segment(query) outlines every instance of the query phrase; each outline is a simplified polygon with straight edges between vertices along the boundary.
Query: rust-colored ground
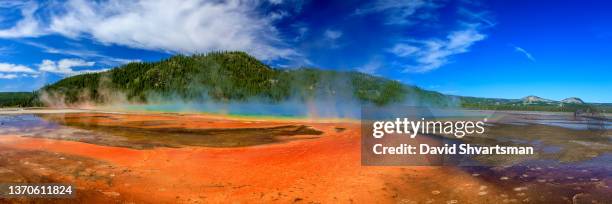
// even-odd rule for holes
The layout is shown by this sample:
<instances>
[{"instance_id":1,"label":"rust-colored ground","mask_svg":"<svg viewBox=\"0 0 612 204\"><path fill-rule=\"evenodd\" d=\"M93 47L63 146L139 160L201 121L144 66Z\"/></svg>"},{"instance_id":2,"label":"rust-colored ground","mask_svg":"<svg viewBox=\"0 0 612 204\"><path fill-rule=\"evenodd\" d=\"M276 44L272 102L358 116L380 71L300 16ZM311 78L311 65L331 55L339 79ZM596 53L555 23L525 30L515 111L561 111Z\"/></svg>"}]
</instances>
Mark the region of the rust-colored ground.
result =
<instances>
[{"instance_id":1,"label":"rust-colored ground","mask_svg":"<svg viewBox=\"0 0 612 204\"><path fill-rule=\"evenodd\" d=\"M304 124L325 132L320 138L299 140L257 146L225 148L192 147L174 148L158 148L143 150L98 145L78 142L7 135L0 136L0 183L13 182L49 182L72 183L78 187L76 200L58 199L52 201L68 202L72 201L158 203L366 203L499 203L504 199L500 189L466 172L450 167L363 167L360 162L360 139L359 124L350 122L330 122L324 123L281 120L239 120L198 115L155 115L133 114L120 116L121 120L100 117L94 122L105 125L136 125L140 122L165 120L174 122L162 126L177 128L214 128L267 127L291 124ZM73 113L85 116L93 113ZM21 200L3 200L8 201L25 201Z\"/></svg>"}]
</instances>

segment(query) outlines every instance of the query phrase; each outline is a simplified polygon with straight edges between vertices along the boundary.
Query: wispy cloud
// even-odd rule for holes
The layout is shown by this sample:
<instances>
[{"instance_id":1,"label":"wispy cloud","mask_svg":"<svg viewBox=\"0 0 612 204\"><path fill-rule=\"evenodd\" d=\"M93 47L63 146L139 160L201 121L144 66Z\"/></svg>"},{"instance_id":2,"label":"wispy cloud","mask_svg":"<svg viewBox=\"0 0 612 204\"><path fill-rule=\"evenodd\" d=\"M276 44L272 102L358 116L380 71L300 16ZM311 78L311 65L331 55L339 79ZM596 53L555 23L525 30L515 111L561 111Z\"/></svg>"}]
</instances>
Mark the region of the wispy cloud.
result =
<instances>
[{"instance_id":1,"label":"wispy cloud","mask_svg":"<svg viewBox=\"0 0 612 204\"><path fill-rule=\"evenodd\" d=\"M344 46L343 44L339 43L340 39L343 35L343 32L339 30L330 29L326 29L323 34L324 38L321 42L324 42L326 47L328 47L334 49Z\"/></svg>"},{"instance_id":2,"label":"wispy cloud","mask_svg":"<svg viewBox=\"0 0 612 204\"><path fill-rule=\"evenodd\" d=\"M324 34L326 38L330 39L331 40L335 40L341 37L344 34L341 31L329 29L327 30L325 30Z\"/></svg>"},{"instance_id":3,"label":"wispy cloud","mask_svg":"<svg viewBox=\"0 0 612 204\"><path fill-rule=\"evenodd\" d=\"M18 75L14 74L6 74L0 73L0 79L13 79L18 77Z\"/></svg>"},{"instance_id":4,"label":"wispy cloud","mask_svg":"<svg viewBox=\"0 0 612 204\"><path fill-rule=\"evenodd\" d=\"M514 49L517 52L521 53L525 55L525 57L534 62L536 61L534 57L528 52L524 49L520 47L512 45L511 45Z\"/></svg>"},{"instance_id":5,"label":"wispy cloud","mask_svg":"<svg viewBox=\"0 0 612 204\"><path fill-rule=\"evenodd\" d=\"M362 66L357 68L358 71L369 74L376 74L378 71L383 65L382 61L378 58L377 58L370 60L368 63Z\"/></svg>"},{"instance_id":6,"label":"wispy cloud","mask_svg":"<svg viewBox=\"0 0 612 204\"><path fill-rule=\"evenodd\" d=\"M496 22L490 17L491 15L488 11L484 10L479 12L475 12L465 8L461 7L458 10L459 13L470 18L471 18L477 22L483 23L484 24L490 27L497 25L497 22Z\"/></svg>"},{"instance_id":7,"label":"wispy cloud","mask_svg":"<svg viewBox=\"0 0 612 204\"><path fill-rule=\"evenodd\" d=\"M13 49L9 47L0 47L0 56L5 55L12 53L13 53Z\"/></svg>"},{"instance_id":8,"label":"wispy cloud","mask_svg":"<svg viewBox=\"0 0 612 204\"><path fill-rule=\"evenodd\" d=\"M35 70L27 66L23 65L14 64L8 63L0 63L0 79L11 79L23 77L28 77L37 78L41 73L45 72L59 74L63 76L70 76L78 74L86 73L90 73L106 71L109 69L97 69L75 70L72 68L83 67L92 67L96 62L92 62L74 58L75 59L63 59L58 61L48 60L43 60L38 66L38 70Z\"/></svg>"},{"instance_id":9,"label":"wispy cloud","mask_svg":"<svg viewBox=\"0 0 612 204\"><path fill-rule=\"evenodd\" d=\"M39 71L43 72L47 72L59 74L64 75L73 75L78 74L84 71L76 71L71 68L78 67L89 67L93 66L96 62L90 62L80 59L62 59L56 62L56 61L46 59L42 61L39 65ZM92 72L95 70L87 70L87 72Z\"/></svg>"},{"instance_id":10,"label":"wispy cloud","mask_svg":"<svg viewBox=\"0 0 612 204\"><path fill-rule=\"evenodd\" d=\"M486 35L481 32L480 28L480 24L466 24L464 28L450 32L445 39L432 39L424 40L410 39L405 42L401 42L395 45L389 51L399 57L414 59L414 63L408 65L404 70L406 72L427 72L438 68L450 62L450 58L455 55L467 52L473 44L486 38Z\"/></svg>"},{"instance_id":11,"label":"wispy cloud","mask_svg":"<svg viewBox=\"0 0 612 204\"><path fill-rule=\"evenodd\" d=\"M134 1L92 1L71 0L64 2L58 2L44 8L40 8L35 4L20 7L24 17L10 28L0 30L0 38L34 37L51 34L56 34L75 39L82 38L88 38L107 45L113 44L143 49L187 54L219 50L239 50L246 51L263 60L286 58L296 55L296 51L284 45L273 23L287 14L278 13L267 15L257 10L260 1L204 1L200 0L184 1L144 0ZM35 12L43 12L45 15L34 15ZM44 16L45 20L36 17L38 16ZM283 1L272 1L277 4Z\"/></svg>"},{"instance_id":12,"label":"wispy cloud","mask_svg":"<svg viewBox=\"0 0 612 204\"><path fill-rule=\"evenodd\" d=\"M34 14L39 7L37 3L33 2L29 2L25 3L3 3L0 7L6 9L13 8L20 9L22 18L14 24L15 25L7 29L0 29L0 38L10 38L31 37L35 37L40 36L45 34L44 30L41 26L39 22L34 15Z\"/></svg>"},{"instance_id":13,"label":"wispy cloud","mask_svg":"<svg viewBox=\"0 0 612 204\"><path fill-rule=\"evenodd\" d=\"M401 1L393 0L376 0L361 7L355 10L353 15L365 15L375 13L381 13L385 14L386 18L386 24L410 24L414 23L416 19L421 19L430 17L432 16L426 15L414 15L420 10L424 10L438 7L432 1L424 0L405 0Z\"/></svg>"},{"instance_id":14,"label":"wispy cloud","mask_svg":"<svg viewBox=\"0 0 612 204\"><path fill-rule=\"evenodd\" d=\"M9 63L0 63L0 79L13 79L21 77L38 77L38 71L35 70L27 66Z\"/></svg>"},{"instance_id":15,"label":"wispy cloud","mask_svg":"<svg viewBox=\"0 0 612 204\"><path fill-rule=\"evenodd\" d=\"M477 42L485 39L488 36L481 31L494 26L496 23L490 18L488 11L482 11L478 13L471 11L465 7L474 6L471 2L462 2L458 8L459 20L457 21L458 27L451 28L444 37L416 38L403 38L393 44L387 51L393 54L400 59L404 64L402 68L404 72L426 72L434 70L451 62L451 58L456 55L468 52L471 46ZM420 25L434 25L439 16L433 11L443 6L441 3L425 0L411 0L405 1L383 0L378 0L367 4L355 11L353 15L361 15L378 13L386 16L388 25L412 25L416 23ZM436 27L437 30L444 31L444 28Z\"/></svg>"},{"instance_id":16,"label":"wispy cloud","mask_svg":"<svg viewBox=\"0 0 612 204\"><path fill-rule=\"evenodd\" d=\"M67 55L82 58L95 60L99 63L110 66L114 66L121 65L131 62L138 62L142 60L138 59L130 59L118 58L105 55L91 50L69 49L57 48L49 46L44 44L31 41L21 41L25 44L42 49L42 51L50 54Z\"/></svg>"},{"instance_id":17,"label":"wispy cloud","mask_svg":"<svg viewBox=\"0 0 612 204\"><path fill-rule=\"evenodd\" d=\"M14 64L8 63L0 63L0 72L4 72L21 73L36 73L36 71L27 66Z\"/></svg>"},{"instance_id":18,"label":"wispy cloud","mask_svg":"<svg viewBox=\"0 0 612 204\"><path fill-rule=\"evenodd\" d=\"M306 23L302 22L296 22L291 25L292 30L295 36L293 39L294 42L297 42L303 40L306 36L309 33L310 29Z\"/></svg>"},{"instance_id":19,"label":"wispy cloud","mask_svg":"<svg viewBox=\"0 0 612 204\"><path fill-rule=\"evenodd\" d=\"M419 49L421 48L412 45L401 43L394 45L394 47L390 49L390 52L400 57L407 57L412 55L421 50Z\"/></svg>"}]
</instances>

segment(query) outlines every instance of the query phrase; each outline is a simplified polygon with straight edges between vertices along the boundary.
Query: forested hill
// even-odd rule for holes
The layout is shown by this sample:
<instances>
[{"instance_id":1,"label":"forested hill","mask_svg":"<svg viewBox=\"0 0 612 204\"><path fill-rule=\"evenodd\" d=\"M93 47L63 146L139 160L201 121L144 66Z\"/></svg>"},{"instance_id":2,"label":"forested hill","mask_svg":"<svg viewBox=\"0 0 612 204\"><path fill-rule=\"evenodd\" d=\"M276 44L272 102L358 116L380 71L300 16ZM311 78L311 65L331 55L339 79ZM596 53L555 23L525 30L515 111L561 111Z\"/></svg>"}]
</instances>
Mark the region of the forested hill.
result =
<instances>
[{"instance_id":1,"label":"forested hill","mask_svg":"<svg viewBox=\"0 0 612 204\"><path fill-rule=\"evenodd\" d=\"M123 99L132 102L145 102L170 100L195 101L210 100L220 102L255 100L273 103L288 100L308 101L313 100L357 100L363 103L382 105L413 99L419 103L431 105L447 105L453 97L403 84L399 82L357 72L347 72L324 70L312 68L284 69L272 68L243 52L210 52L212 53L190 56L178 55L159 62L133 62L105 72L84 74L66 78L54 84L43 87L37 92L44 93L53 100L59 100L68 104L86 101L98 103L106 103L113 100L117 93L121 93Z\"/></svg>"},{"instance_id":2,"label":"forested hill","mask_svg":"<svg viewBox=\"0 0 612 204\"><path fill-rule=\"evenodd\" d=\"M395 81L358 72L344 72L312 68L278 69L272 68L243 52L210 52L212 53L187 56L179 55L157 62L134 62L104 72L84 74L66 78L34 92L0 93L0 107L21 107L51 105L65 105L85 103L90 104L105 104L117 102L144 103L173 102L237 102L254 100L260 102L272 104L285 101L299 101L303 102L326 101L382 105L397 103L442 107L449 106L457 106L470 109L550 111L572 111L597 109L604 112L612 112L612 104L583 103L579 98L570 98L560 101L542 99L536 96L529 96L522 99L501 99L455 96L444 95L437 92L425 90Z\"/></svg>"}]
</instances>

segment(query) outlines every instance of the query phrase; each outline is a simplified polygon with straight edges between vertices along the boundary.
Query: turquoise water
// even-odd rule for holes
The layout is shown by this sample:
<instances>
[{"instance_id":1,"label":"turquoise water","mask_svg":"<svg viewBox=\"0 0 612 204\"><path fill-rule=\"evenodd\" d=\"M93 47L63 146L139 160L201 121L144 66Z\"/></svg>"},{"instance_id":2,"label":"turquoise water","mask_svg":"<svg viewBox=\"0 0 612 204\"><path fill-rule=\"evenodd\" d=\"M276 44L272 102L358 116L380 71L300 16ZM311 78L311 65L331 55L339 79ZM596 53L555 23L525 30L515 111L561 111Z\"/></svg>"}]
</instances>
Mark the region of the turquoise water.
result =
<instances>
[{"instance_id":1,"label":"turquoise water","mask_svg":"<svg viewBox=\"0 0 612 204\"><path fill-rule=\"evenodd\" d=\"M331 118L359 118L361 109L358 104L339 102L317 102L301 104L286 102L274 104L266 103L251 103L226 103L222 104L216 103L178 103L160 104L138 105L127 105L113 106L112 109L117 109L131 111L175 112L206 113L252 116L269 116L292 117L308 117Z\"/></svg>"}]
</instances>

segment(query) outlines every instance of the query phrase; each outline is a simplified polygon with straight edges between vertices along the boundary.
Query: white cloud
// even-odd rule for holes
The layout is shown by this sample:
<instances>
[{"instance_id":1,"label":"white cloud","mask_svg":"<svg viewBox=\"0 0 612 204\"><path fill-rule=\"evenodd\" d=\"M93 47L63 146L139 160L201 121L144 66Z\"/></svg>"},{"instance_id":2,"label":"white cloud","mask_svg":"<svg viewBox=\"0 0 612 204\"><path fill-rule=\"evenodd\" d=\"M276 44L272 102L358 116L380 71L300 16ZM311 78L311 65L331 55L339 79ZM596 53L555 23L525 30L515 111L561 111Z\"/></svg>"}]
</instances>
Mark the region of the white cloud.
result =
<instances>
[{"instance_id":1,"label":"white cloud","mask_svg":"<svg viewBox=\"0 0 612 204\"><path fill-rule=\"evenodd\" d=\"M530 60L534 62L536 61L534 57L528 52L524 49L520 47L516 46L512 46L516 52L518 52L524 54L526 58L527 57Z\"/></svg>"},{"instance_id":2,"label":"white cloud","mask_svg":"<svg viewBox=\"0 0 612 204\"><path fill-rule=\"evenodd\" d=\"M268 1L272 4L279 4L283 3L283 0L270 0Z\"/></svg>"},{"instance_id":3,"label":"white cloud","mask_svg":"<svg viewBox=\"0 0 612 204\"><path fill-rule=\"evenodd\" d=\"M88 70L76 71L71 68L78 67L91 67L96 63L82 60L83 59L63 59L56 62L51 60L45 59L47 60L43 60L41 64L39 64L39 71L43 72L47 72L65 75L73 75L82 73L87 72L96 72L101 70Z\"/></svg>"},{"instance_id":4,"label":"white cloud","mask_svg":"<svg viewBox=\"0 0 612 204\"><path fill-rule=\"evenodd\" d=\"M14 52L12 48L8 47L0 47L0 56L6 55L10 53L13 53Z\"/></svg>"},{"instance_id":5,"label":"white cloud","mask_svg":"<svg viewBox=\"0 0 612 204\"><path fill-rule=\"evenodd\" d=\"M289 15L287 12L283 11L278 11L280 12L272 12L268 15L268 19L270 19L272 21L276 21L286 17Z\"/></svg>"},{"instance_id":6,"label":"white cloud","mask_svg":"<svg viewBox=\"0 0 612 204\"><path fill-rule=\"evenodd\" d=\"M402 57L406 57L411 55L420 50L418 49L420 48L411 45L400 43L401 44L397 44L389 51L396 55Z\"/></svg>"},{"instance_id":7,"label":"white cloud","mask_svg":"<svg viewBox=\"0 0 612 204\"><path fill-rule=\"evenodd\" d=\"M358 71L369 74L374 74L383 66L382 62L378 59L375 59L368 62L368 63L362 66L357 68Z\"/></svg>"},{"instance_id":8,"label":"white cloud","mask_svg":"<svg viewBox=\"0 0 612 204\"><path fill-rule=\"evenodd\" d=\"M438 68L448 63L449 63L449 58L455 55L467 52L473 44L486 38L486 35L480 32L479 28L479 24L474 24L470 25L467 25L462 29L450 32L445 39L413 40L396 44L390 51L391 52L400 57L414 59L415 63L407 66L403 71L410 72L427 72Z\"/></svg>"},{"instance_id":9,"label":"white cloud","mask_svg":"<svg viewBox=\"0 0 612 204\"><path fill-rule=\"evenodd\" d=\"M436 8L436 6L433 2L425 0L378 0L367 4L362 7L355 10L354 15L365 15L375 13L382 13L386 15L386 24L410 24L414 23L415 18L432 17L428 15L415 15L419 10L423 10L432 8Z\"/></svg>"},{"instance_id":10,"label":"white cloud","mask_svg":"<svg viewBox=\"0 0 612 204\"><path fill-rule=\"evenodd\" d=\"M302 23L297 23L292 25L293 29L294 28L297 35L296 36L293 40L294 41L299 41L304 39L309 31L309 29L306 24Z\"/></svg>"},{"instance_id":11,"label":"white cloud","mask_svg":"<svg viewBox=\"0 0 612 204\"><path fill-rule=\"evenodd\" d=\"M6 74L0 73L0 79L13 79L19 77L15 74Z\"/></svg>"},{"instance_id":12,"label":"white cloud","mask_svg":"<svg viewBox=\"0 0 612 204\"><path fill-rule=\"evenodd\" d=\"M341 37L344 34L341 31L328 29L329 30L325 30L324 34L326 38L330 39L331 40L335 40Z\"/></svg>"},{"instance_id":13,"label":"white cloud","mask_svg":"<svg viewBox=\"0 0 612 204\"><path fill-rule=\"evenodd\" d=\"M40 25L39 21L35 18L34 14L38 8L37 4L33 2L30 2L21 4L22 3L7 4L1 7L6 8L18 7L20 9L22 17L19 21L17 21L13 27L6 29L0 29L0 38L8 38L31 37L36 37L44 34L44 32Z\"/></svg>"},{"instance_id":14,"label":"white cloud","mask_svg":"<svg viewBox=\"0 0 612 204\"><path fill-rule=\"evenodd\" d=\"M0 63L0 79L12 79L20 77L31 77L38 76L38 72L34 70L27 66L15 64L7 63Z\"/></svg>"},{"instance_id":15,"label":"white cloud","mask_svg":"<svg viewBox=\"0 0 612 204\"><path fill-rule=\"evenodd\" d=\"M140 59L130 59L118 58L105 55L99 53L91 50L67 49L62 49L49 46L43 44L30 41L24 41L25 44L42 49L44 52L54 54L64 55L68 55L77 57L82 58L95 59L96 62L110 66L122 65L131 62L140 62Z\"/></svg>"},{"instance_id":16,"label":"white cloud","mask_svg":"<svg viewBox=\"0 0 612 204\"><path fill-rule=\"evenodd\" d=\"M308 31L309 30L308 27L301 27L297 29L299 30L298 31L300 35L298 36L304 36Z\"/></svg>"},{"instance_id":17,"label":"white cloud","mask_svg":"<svg viewBox=\"0 0 612 204\"><path fill-rule=\"evenodd\" d=\"M496 23L490 16L490 14L488 11L484 10L479 12L475 12L465 8L461 7L458 9L458 13L462 14L470 18L471 18L477 22L481 22L485 24L490 27L497 25L497 21Z\"/></svg>"},{"instance_id":18,"label":"white cloud","mask_svg":"<svg viewBox=\"0 0 612 204\"><path fill-rule=\"evenodd\" d=\"M11 72L15 73L19 72L24 73L36 73L36 71L26 66L22 65L13 64L7 63L0 63L0 72Z\"/></svg>"},{"instance_id":19,"label":"white cloud","mask_svg":"<svg viewBox=\"0 0 612 204\"><path fill-rule=\"evenodd\" d=\"M9 8L22 6L27 3L26 2L18 1L9 1L4 0L0 1L0 8Z\"/></svg>"},{"instance_id":20,"label":"white cloud","mask_svg":"<svg viewBox=\"0 0 612 204\"><path fill-rule=\"evenodd\" d=\"M409 64L402 68L404 72L427 72L438 68L450 62L450 58L455 55L467 52L473 44L488 37L480 31L495 26L495 22L491 20L487 11L477 13L473 12L463 7L473 2L459 2L457 14L460 14L458 22L461 27L450 31L444 38L418 39L414 38L408 39L404 38L399 42L397 42L387 50ZM414 25L425 26L437 22L438 16L434 11L442 6L440 3L429 0L407 0L403 1L389 0L377 0L368 3L356 10L353 15L358 15L381 14L386 16L386 24L397 26ZM436 30L442 30L442 28L436 26Z\"/></svg>"},{"instance_id":21,"label":"white cloud","mask_svg":"<svg viewBox=\"0 0 612 204\"><path fill-rule=\"evenodd\" d=\"M23 8L24 17L13 27L0 31L0 37L30 37L45 34L57 34L72 38L91 38L103 44L113 44L145 49L189 54L219 50L239 50L248 52L263 60L283 58L290 58L297 55L295 51L286 47L280 38L276 29L273 25L274 20L281 18L286 14L279 13L268 15L260 13L256 10L261 1L241 1L237 0L219 1L190 0L182 1L147 0L131 1L114 0L100 1L71 0L66 2L56 3L46 7L48 16L47 23L42 23L43 19L36 19L33 14L36 7Z\"/></svg>"},{"instance_id":22,"label":"white cloud","mask_svg":"<svg viewBox=\"0 0 612 204\"><path fill-rule=\"evenodd\" d=\"M324 31L323 35L324 37L322 41L319 42L321 43L325 43L323 44L326 48L330 48L335 49L344 46L343 44L339 44L338 42L341 37L343 36L343 32L338 30L328 29Z\"/></svg>"}]
</instances>

